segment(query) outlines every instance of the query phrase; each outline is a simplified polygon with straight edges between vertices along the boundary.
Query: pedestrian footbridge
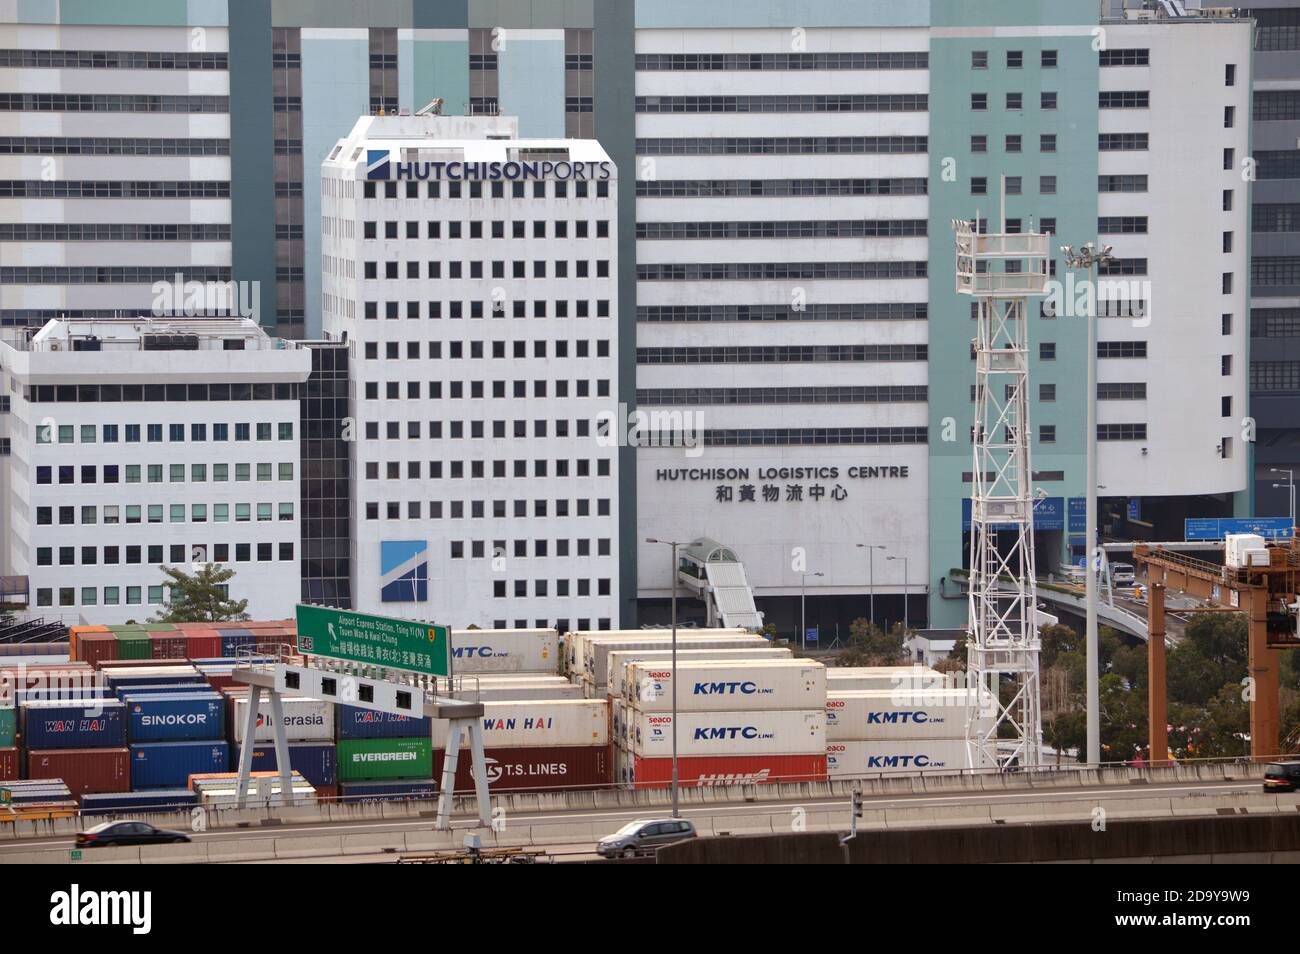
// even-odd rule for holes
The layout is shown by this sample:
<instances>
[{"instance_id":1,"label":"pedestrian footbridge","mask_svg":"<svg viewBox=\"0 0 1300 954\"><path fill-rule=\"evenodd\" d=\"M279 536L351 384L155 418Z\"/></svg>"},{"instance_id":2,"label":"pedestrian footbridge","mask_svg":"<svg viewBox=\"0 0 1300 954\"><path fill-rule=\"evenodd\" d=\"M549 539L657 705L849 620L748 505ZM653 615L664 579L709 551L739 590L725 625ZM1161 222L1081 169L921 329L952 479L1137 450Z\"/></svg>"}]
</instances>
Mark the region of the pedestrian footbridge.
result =
<instances>
[{"instance_id":1,"label":"pedestrian footbridge","mask_svg":"<svg viewBox=\"0 0 1300 954\"><path fill-rule=\"evenodd\" d=\"M697 595L706 605L708 627L736 627L757 630L763 626L762 614L757 610L752 588L748 582L743 565L732 549L710 538L698 538L682 549L679 554L678 583L685 586Z\"/></svg>"}]
</instances>

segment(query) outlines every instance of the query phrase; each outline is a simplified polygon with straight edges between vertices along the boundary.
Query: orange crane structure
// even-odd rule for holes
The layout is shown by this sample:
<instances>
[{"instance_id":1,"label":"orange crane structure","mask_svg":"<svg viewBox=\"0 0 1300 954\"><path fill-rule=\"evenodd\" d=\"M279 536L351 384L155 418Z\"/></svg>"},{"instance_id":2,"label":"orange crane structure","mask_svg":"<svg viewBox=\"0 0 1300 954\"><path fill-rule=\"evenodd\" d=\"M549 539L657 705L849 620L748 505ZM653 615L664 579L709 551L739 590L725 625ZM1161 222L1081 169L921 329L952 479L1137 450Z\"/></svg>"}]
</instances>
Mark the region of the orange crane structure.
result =
<instances>
[{"instance_id":1,"label":"orange crane structure","mask_svg":"<svg viewBox=\"0 0 1300 954\"><path fill-rule=\"evenodd\" d=\"M1168 740L1165 627L1165 601L1167 589L1181 592L1206 602L1208 606L1195 608L1189 612L1240 612L1246 615L1247 624L1251 754L1256 761L1267 761L1280 754L1279 679L1280 650L1300 647L1297 635L1297 590L1300 585L1300 548L1294 537L1267 545L1268 564L1236 567L1204 561L1157 545L1135 544L1134 563L1147 569L1148 599L1148 704L1150 763L1156 765L1168 763Z\"/></svg>"}]
</instances>

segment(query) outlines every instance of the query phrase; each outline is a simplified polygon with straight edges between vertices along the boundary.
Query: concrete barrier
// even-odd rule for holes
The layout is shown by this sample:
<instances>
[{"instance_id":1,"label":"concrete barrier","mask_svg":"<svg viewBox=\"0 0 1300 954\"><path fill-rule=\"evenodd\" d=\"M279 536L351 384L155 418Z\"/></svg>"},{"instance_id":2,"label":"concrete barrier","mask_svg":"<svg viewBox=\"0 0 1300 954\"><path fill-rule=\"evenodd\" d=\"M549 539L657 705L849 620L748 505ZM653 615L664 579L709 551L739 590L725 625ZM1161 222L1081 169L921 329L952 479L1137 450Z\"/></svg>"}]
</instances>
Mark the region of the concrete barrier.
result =
<instances>
[{"instance_id":1,"label":"concrete barrier","mask_svg":"<svg viewBox=\"0 0 1300 954\"><path fill-rule=\"evenodd\" d=\"M345 854L342 836L294 836L274 839L274 856L279 859L319 857L334 857Z\"/></svg>"},{"instance_id":2,"label":"concrete barrier","mask_svg":"<svg viewBox=\"0 0 1300 954\"><path fill-rule=\"evenodd\" d=\"M229 840L207 839L208 860L213 863L245 861L270 860L276 858L276 839L270 837L238 838Z\"/></svg>"},{"instance_id":3,"label":"concrete barrier","mask_svg":"<svg viewBox=\"0 0 1300 954\"><path fill-rule=\"evenodd\" d=\"M596 826L592 824L542 824L534 823L531 827L530 836L532 845L559 844L577 844L594 842L613 831L605 826Z\"/></svg>"},{"instance_id":4,"label":"concrete barrier","mask_svg":"<svg viewBox=\"0 0 1300 954\"><path fill-rule=\"evenodd\" d=\"M208 863L209 857L206 843L200 840L172 845L141 846L138 850L140 864L193 864Z\"/></svg>"},{"instance_id":5,"label":"concrete barrier","mask_svg":"<svg viewBox=\"0 0 1300 954\"><path fill-rule=\"evenodd\" d=\"M406 849L405 833L399 832L390 832L346 834L342 835L342 851L343 855L354 854L369 854L382 853L388 848L398 852Z\"/></svg>"}]
</instances>

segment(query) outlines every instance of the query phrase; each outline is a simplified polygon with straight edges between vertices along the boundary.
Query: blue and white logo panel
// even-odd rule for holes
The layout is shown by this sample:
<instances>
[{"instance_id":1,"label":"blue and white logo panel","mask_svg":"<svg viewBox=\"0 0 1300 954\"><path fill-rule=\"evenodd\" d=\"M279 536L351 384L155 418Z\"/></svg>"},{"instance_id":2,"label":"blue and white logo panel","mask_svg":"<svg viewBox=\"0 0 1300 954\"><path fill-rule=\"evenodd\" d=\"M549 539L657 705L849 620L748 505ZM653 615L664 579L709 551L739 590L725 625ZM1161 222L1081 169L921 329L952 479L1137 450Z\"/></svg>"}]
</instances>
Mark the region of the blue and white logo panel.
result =
<instances>
[{"instance_id":1,"label":"blue and white logo panel","mask_svg":"<svg viewBox=\"0 0 1300 954\"><path fill-rule=\"evenodd\" d=\"M426 540L407 541L380 541L381 583L381 601L387 603L422 602L428 600L428 545Z\"/></svg>"},{"instance_id":2,"label":"blue and white logo panel","mask_svg":"<svg viewBox=\"0 0 1300 954\"><path fill-rule=\"evenodd\" d=\"M366 179L371 180L388 180L390 176L390 154L388 150L367 150L367 157L366 161L367 169Z\"/></svg>"}]
</instances>

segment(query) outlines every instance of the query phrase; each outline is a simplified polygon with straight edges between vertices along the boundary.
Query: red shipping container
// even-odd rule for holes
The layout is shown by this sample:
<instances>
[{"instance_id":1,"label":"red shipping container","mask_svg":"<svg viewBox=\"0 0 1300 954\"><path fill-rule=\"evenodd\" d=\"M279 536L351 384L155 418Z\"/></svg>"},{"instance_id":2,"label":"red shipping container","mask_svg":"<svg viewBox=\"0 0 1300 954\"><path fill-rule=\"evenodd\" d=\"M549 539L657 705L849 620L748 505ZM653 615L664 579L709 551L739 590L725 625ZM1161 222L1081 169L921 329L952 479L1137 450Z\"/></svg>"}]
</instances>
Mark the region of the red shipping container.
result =
<instances>
[{"instance_id":1,"label":"red shipping container","mask_svg":"<svg viewBox=\"0 0 1300 954\"><path fill-rule=\"evenodd\" d=\"M31 779L62 779L74 797L90 793L119 793L130 791L130 762L128 749L102 749L32 750L26 754L26 778Z\"/></svg>"},{"instance_id":2,"label":"red shipping container","mask_svg":"<svg viewBox=\"0 0 1300 954\"><path fill-rule=\"evenodd\" d=\"M0 748L0 781L9 780L17 780L20 775L20 750L16 748Z\"/></svg>"},{"instance_id":3,"label":"red shipping container","mask_svg":"<svg viewBox=\"0 0 1300 954\"><path fill-rule=\"evenodd\" d=\"M211 687L220 691L237 685L232 674L216 674L208 673L206 678Z\"/></svg>"},{"instance_id":4,"label":"red shipping container","mask_svg":"<svg viewBox=\"0 0 1300 954\"><path fill-rule=\"evenodd\" d=\"M587 790L611 785L613 780L612 760L608 746L543 747L508 747L490 748L485 751L489 787L491 791L540 791ZM462 747L458 753L455 792L473 792L472 759L468 747ZM444 750L433 751L433 776L436 783L441 784Z\"/></svg>"},{"instance_id":5,"label":"red shipping container","mask_svg":"<svg viewBox=\"0 0 1300 954\"><path fill-rule=\"evenodd\" d=\"M793 782L825 781L827 777L827 762L824 754L807 755L755 755L678 758L679 784L686 787ZM672 758L637 758L633 759L634 788L666 788L671 786Z\"/></svg>"},{"instance_id":6,"label":"red shipping container","mask_svg":"<svg viewBox=\"0 0 1300 954\"><path fill-rule=\"evenodd\" d=\"M208 630L202 633L194 632L187 633L188 655L190 659L216 658L221 656L221 637L214 631Z\"/></svg>"},{"instance_id":7,"label":"red shipping container","mask_svg":"<svg viewBox=\"0 0 1300 954\"><path fill-rule=\"evenodd\" d=\"M150 637L153 660L177 659L182 660L186 659L188 654L188 640L184 635L176 633L153 633Z\"/></svg>"},{"instance_id":8,"label":"red shipping container","mask_svg":"<svg viewBox=\"0 0 1300 954\"><path fill-rule=\"evenodd\" d=\"M323 785L319 786L314 786L318 801L323 800L335 800L338 796L338 785L332 785L326 786Z\"/></svg>"},{"instance_id":9,"label":"red shipping container","mask_svg":"<svg viewBox=\"0 0 1300 954\"><path fill-rule=\"evenodd\" d=\"M117 660L117 639L115 634L111 633L102 634L96 633L88 633L80 637L78 645L78 659L95 666L105 661Z\"/></svg>"}]
</instances>

